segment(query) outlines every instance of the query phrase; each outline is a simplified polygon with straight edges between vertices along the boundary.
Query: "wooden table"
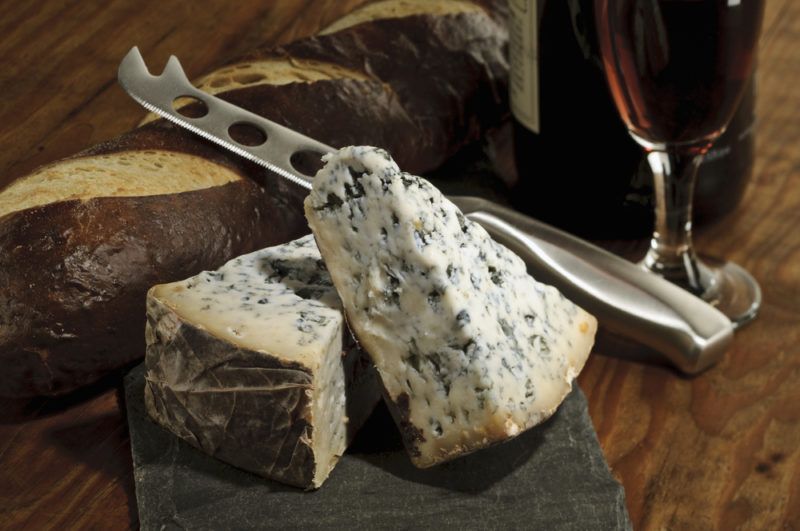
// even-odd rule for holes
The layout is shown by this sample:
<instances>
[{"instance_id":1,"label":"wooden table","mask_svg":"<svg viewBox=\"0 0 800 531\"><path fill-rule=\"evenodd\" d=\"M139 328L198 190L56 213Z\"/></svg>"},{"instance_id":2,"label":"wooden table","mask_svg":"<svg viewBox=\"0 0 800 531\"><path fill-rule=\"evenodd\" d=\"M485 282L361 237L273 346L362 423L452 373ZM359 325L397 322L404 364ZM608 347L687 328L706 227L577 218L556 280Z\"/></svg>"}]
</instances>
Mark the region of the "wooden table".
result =
<instances>
[{"instance_id":1,"label":"wooden table","mask_svg":"<svg viewBox=\"0 0 800 531\"><path fill-rule=\"evenodd\" d=\"M765 302L758 320L739 332L727 359L699 377L685 378L670 370L594 355L580 378L600 440L615 475L625 486L631 519L638 530L699 528L800 529L800 228L800 3L790 0L771 0L767 6L758 77L758 147L754 179L742 206L724 222L696 234L701 250L733 259L754 273L762 284ZM67 155L131 129L143 113L114 82L117 63L133 43L141 46L153 66L172 53L179 55L190 75L199 75L263 42L284 42L311 33L362 0L228 2L217 0L200 3L152 0L100 2L79 1L0 2L0 186L42 164ZM0 528L134 527L138 526L127 426L117 398L118 379L111 379L62 399L0 400Z\"/></svg>"}]
</instances>

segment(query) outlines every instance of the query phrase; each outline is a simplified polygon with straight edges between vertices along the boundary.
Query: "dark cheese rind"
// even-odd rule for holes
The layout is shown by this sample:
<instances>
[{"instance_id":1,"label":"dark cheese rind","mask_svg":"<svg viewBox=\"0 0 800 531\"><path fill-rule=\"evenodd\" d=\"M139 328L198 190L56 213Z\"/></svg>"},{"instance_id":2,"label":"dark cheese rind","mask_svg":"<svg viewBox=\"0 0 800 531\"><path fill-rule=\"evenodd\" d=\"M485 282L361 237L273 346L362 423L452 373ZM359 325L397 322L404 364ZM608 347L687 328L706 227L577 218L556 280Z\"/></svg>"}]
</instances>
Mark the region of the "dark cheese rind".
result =
<instances>
[{"instance_id":1,"label":"dark cheese rind","mask_svg":"<svg viewBox=\"0 0 800 531\"><path fill-rule=\"evenodd\" d=\"M315 466L314 456L309 445L298 442L310 436L308 389L312 381L312 374L301 365L283 364L278 360L250 350L231 348L230 344L191 324L181 323L168 341L181 345L179 353L168 353L167 345L148 348L145 395L146 407L152 418L178 436L204 452L237 467L299 487L313 486ZM158 329L163 320L174 320L169 310L156 303L150 307L151 328Z\"/></svg>"},{"instance_id":2,"label":"dark cheese rind","mask_svg":"<svg viewBox=\"0 0 800 531\"><path fill-rule=\"evenodd\" d=\"M154 420L199 449L230 464L280 482L304 488L318 488L330 472L357 428L364 422L379 398L379 388L371 365L346 332L340 303L310 235L289 243L239 257L214 272L205 272L184 281L153 287L148 296L146 407Z\"/></svg>"}]
</instances>

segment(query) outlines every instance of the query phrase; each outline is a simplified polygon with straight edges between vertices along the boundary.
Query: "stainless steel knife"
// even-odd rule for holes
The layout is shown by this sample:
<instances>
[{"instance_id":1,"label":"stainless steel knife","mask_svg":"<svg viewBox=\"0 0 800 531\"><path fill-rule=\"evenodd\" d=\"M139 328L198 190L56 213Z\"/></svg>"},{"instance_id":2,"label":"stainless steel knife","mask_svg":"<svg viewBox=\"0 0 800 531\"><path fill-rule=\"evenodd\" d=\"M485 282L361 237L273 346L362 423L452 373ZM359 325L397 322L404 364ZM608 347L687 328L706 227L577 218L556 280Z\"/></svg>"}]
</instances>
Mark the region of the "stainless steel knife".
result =
<instances>
[{"instance_id":1,"label":"stainless steel knife","mask_svg":"<svg viewBox=\"0 0 800 531\"><path fill-rule=\"evenodd\" d=\"M722 313L700 299L631 263L578 238L512 210L483 199L472 197L448 197L471 219L479 223L497 240L511 249L525 260L532 275L538 280L555 286L576 303L595 315L604 329L650 348L649 361L669 363L685 373L694 374L706 369L721 359L733 339L733 324ZM138 49L134 46L119 65L118 79L123 88L138 102L150 111L280 175L299 186L310 190L314 176L304 174L293 163L293 155L310 152L320 155L335 150L329 146L199 90L190 83L176 57L171 56L162 74L155 76L150 73ZM245 124L262 132L265 142L255 146L242 145L231 136L230 127L236 124ZM205 104L206 112L202 117L189 117L177 111L172 105L179 97L191 97Z\"/></svg>"}]
</instances>

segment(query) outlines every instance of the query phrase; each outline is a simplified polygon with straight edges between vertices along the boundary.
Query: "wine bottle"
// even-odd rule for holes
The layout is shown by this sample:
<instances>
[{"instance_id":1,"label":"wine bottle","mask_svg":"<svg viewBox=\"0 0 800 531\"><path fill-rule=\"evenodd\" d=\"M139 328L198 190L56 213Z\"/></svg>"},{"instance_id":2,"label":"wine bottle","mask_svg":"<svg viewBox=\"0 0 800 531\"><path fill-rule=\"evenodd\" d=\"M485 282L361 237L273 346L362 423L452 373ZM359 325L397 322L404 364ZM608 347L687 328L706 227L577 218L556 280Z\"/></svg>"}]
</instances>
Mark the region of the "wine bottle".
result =
<instances>
[{"instance_id":1,"label":"wine bottle","mask_svg":"<svg viewBox=\"0 0 800 531\"><path fill-rule=\"evenodd\" d=\"M753 73L737 110L727 128L705 156L699 169L695 192L694 220L697 226L713 223L732 211L740 203L752 174L755 154L755 126L756 122L755 107L756 88L755 75Z\"/></svg>"},{"instance_id":2,"label":"wine bottle","mask_svg":"<svg viewBox=\"0 0 800 531\"><path fill-rule=\"evenodd\" d=\"M510 95L513 123L515 160L518 178L512 195L515 207L542 220L583 236L607 238L642 237L651 234L653 222L652 177L639 147L628 134L611 98L599 58L592 0L510 0ZM732 210L739 203L752 170L754 138L753 134L755 89L752 81L728 129L715 144L699 171L695 202L695 223L700 224L714 222Z\"/></svg>"}]
</instances>

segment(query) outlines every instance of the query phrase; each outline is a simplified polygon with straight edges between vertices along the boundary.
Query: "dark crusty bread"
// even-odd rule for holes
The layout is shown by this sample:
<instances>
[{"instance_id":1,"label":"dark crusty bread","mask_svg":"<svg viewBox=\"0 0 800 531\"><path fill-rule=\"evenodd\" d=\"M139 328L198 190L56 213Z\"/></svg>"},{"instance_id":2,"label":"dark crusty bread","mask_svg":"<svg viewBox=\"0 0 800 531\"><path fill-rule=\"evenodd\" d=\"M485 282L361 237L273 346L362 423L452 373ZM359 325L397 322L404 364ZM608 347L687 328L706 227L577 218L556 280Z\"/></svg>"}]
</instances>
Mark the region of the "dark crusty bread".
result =
<instances>
[{"instance_id":1,"label":"dark crusty bread","mask_svg":"<svg viewBox=\"0 0 800 531\"><path fill-rule=\"evenodd\" d=\"M504 23L505 1L476 2L457 0L387 0L367 5L322 31L319 35L275 49L256 50L242 60L197 80L200 88L335 147L370 143L388 150L403 170L419 174L434 170L464 146L480 138L487 129L500 123L507 112L507 33Z\"/></svg>"},{"instance_id":2,"label":"dark crusty bread","mask_svg":"<svg viewBox=\"0 0 800 531\"><path fill-rule=\"evenodd\" d=\"M0 396L59 395L91 382L144 354L145 293L151 285L183 278L216 267L234 256L299 236L308 231L302 213L301 191L159 120L71 158L49 165L19 179L0 192L0 381ZM197 81L201 88L335 146L367 143L385 146L409 172L429 172L503 118L507 111L504 0L387 0L365 5L317 35L276 49L262 49Z\"/></svg>"},{"instance_id":3,"label":"dark crusty bread","mask_svg":"<svg viewBox=\"0 0 800 531\"><path fill-rule=\"evenodd\" d=\"M200 172L213 166L232 181L192 191L145 196L103 197L57 201L11 213L0 219L0 341L0 391L4 395L58 394L90 382L144 354L145 294L153 284L182 278L219 265L234 256L301 235L305 230L296 210L284 207L284 197L265 192L240 168L222 166L192 154L179 162ZM160 123L136 131L121 139L131 164L138 164L137 157L154 158ZM73 160L88 170L103 171L96 158L107 150L95 148L96 155L84 155ZM209 148L197 142L195 153L205 153ZM185 141L186 154L191 151Z\"/></svg>"}]
</instances>

